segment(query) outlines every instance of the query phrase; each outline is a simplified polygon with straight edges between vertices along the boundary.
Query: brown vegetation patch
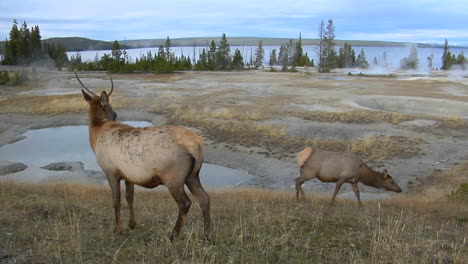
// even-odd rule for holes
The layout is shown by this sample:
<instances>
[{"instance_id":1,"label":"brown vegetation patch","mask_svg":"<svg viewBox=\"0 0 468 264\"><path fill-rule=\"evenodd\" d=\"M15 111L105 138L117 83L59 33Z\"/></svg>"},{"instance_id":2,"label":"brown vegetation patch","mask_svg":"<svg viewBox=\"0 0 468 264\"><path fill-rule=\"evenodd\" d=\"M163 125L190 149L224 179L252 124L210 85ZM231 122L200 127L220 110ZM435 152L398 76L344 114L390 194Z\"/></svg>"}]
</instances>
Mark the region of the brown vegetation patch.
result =
<instances>
[{"instance_id":1,"label":"brown vegetation patch","mask_svg":"<svg viewBox=\"0 0 468 264\"><path fill-rule=\"evenodd\" d=\"M178 110L171 114L168 120L169 124L188 126L200 129L206 137L217 142L224 142L242 145L248 147L259 147L268 150L264 154L278 158L292 156L307 146L312 146L327 150L336 151L351 151L372 159L383 160L398 157L410 157L422 154L419 146L424 142L420 139L413 139L397 136L373 136L363 139L350 141L328 140L306 140L302 138L290 136L288 135L284 126L269 125L260 125L247 118L240 119L242 123L231 119L227 121L223 119L215 119L212 114L205 115L208 112L189 110Z\"/></svg>"},{"instance_id":2,"label":"brown vegetation patch","mask_svg":"<svg viewBox=\"0 0 468 264\"><path fill-rule=\"evenodd\" d=\"M70 95L61 95L39 96L16 96L1 100L0 109L0 113L9 113L32 114L55 114L67 112L82 112L87 110L87 104L82 95L80 94L74 94ZM114 109L124 108L128 106L130 100L119 97L113 97L111 102Z\"/></svg>"},{"instance_id":3,"label":"brown vegetation patch","mask_svg":"<svg viewBox=\"0 0 468 264\"><path fill-rule=\"evenodd\" d=\"M457 129L459 129L468 128L468 120L457 117L448 117L446 118L436 118L437 121L436 128Z\"/></svg>"},{"instance_id":4,"label":"brown vegetation patch","mask_svg":"<svg viewBox=\"0 0 468 264\"><path fill-rule=\"evenodd\" d=\"M398 124L404 121L413 120L415 119L415 116L411 115L393 112L374 111L362 110L357 111L337 112L315 111L288 111L287 114L294 116L299 117L305 120L309 120L323 122L331 122L354 123L359 123L366 124L378 122L387 122L393 124Z\"/></svg>"}]
</instances>

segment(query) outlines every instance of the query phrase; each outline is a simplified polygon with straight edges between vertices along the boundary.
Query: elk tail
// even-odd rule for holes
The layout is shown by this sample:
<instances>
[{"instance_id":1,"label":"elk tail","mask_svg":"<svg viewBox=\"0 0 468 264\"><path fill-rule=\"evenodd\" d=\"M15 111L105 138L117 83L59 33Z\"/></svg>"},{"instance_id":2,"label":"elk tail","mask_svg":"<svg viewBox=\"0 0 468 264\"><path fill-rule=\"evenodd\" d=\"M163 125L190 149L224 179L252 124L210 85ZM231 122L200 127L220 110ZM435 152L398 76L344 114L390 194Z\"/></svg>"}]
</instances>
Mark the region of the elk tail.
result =
<instances>
[{"instance_id":1,"label":"elk tail","mask_svg":"<svg viewBox=\"0 0 468 264\"><path fill-rule=\"evenodd\" d=\"M194 160L193 168L191 173L189 177L194 177L194 176L198 177L200 171L202 166L203 160L203 142L197 142L198 148L198 155L191 154Z\"/></svg>"},{"instance_id":2,"label":"elk tail","mask_svg":"<svg viewBox=\"0 0 468 264\"><path fill-rule=\"evenodd\" d=\"M306 161L310 156L313 152L313 151L312 147L308 147L298 153L297 156L297 162L300 169L301 167L301 173L302 171L302 167Z\"/></svg>"}]
</instances>

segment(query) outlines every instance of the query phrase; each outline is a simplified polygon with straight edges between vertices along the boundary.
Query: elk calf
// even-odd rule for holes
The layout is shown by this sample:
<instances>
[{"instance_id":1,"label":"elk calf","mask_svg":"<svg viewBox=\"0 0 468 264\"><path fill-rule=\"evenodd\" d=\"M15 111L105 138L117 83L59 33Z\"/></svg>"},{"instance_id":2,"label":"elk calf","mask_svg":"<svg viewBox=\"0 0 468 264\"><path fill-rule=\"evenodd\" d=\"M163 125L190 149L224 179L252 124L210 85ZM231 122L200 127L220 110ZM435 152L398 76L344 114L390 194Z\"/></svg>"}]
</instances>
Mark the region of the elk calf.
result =
<instances>
[{"instance_id":1,"label":"elk calf","mask_svg":"<svg viewBox=\"0 0 468 264\"><path fill-rule=\"evenodd\" d=\"M298 201L301 194L304 199L306 197L301 186L305 181L316 178L323 182L337 182L330 205L333 205L337 194L343 183L350 183L356 196L360 206L362 206L358 185L358 181L366 185L400 193L401 189L394 181L385 168L382 173L376 172L369 167L353 153L341 152L334 152L322 150L310 147L308 147L298 153L297 158L298 165L300 169L301 176L295 179L296 195Z\"/></svg>"}]
</instances>

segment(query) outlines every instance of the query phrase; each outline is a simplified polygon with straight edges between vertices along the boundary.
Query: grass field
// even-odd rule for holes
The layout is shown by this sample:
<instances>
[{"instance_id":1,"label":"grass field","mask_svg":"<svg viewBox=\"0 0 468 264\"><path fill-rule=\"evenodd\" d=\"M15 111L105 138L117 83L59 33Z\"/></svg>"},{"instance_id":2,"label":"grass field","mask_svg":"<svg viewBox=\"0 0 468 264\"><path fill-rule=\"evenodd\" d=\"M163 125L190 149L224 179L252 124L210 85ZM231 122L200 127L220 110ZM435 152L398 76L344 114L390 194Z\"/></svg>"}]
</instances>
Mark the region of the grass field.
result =
<instances>
[{"instance_id":1,"label":"grass field","mask_svg":"<svg viewBox=\"0 0 468 264\"><path fill-rule=\"evenodd\" d=\"M174 224L177 211L176 204L167 192L151 192L137 191L135 205L138 225L135 231L127 229L120 235L113 234L114 219L110 192L106 186L54 184L50 185L31 185L0 181L0 263L64 263L466 263L468 259L467 234L468 213L466 204L449 200L445 194L427 196L422 192L389 200L365 202L365 208L360 210L355 202L339 199L335 207L328 207L329 195L307 193L310 199L302 203L295 202L293 192L246 189L211 190L213 230L211 242L202 240L202 219L199 207L194 203L179 239L172 243L167 238ZM123 215L125 222L128 217L128 211L124 200Z\"/></svg>"}]
</instances>

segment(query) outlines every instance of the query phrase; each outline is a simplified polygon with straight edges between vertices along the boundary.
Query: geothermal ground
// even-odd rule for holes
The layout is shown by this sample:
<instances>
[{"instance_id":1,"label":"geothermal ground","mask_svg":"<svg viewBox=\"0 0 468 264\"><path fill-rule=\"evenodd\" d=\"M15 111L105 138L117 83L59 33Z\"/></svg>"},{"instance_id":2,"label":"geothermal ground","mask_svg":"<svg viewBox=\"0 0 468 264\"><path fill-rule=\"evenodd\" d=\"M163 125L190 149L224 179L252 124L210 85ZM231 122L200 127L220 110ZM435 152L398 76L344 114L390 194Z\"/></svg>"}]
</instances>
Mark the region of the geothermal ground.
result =
<instances>
[{"instance_id":1,"label":"geothermal ground","mask_svg":"<svg viewBox=\"0 0 468 264\"><path fill-rule=\"evenodd\" d=\"M110 101L118 115L118 121L146 121L156 125L170 124L187 126L206 140L205 162L244 171L253 176L238 185L266 188L293 190L293 181L299 172L295 159L295 153L308 146L337 151L354 151L375 170L387 169L405 191L424 183L428 177L435 172L449 169L468 160L468 79L462 75L456 79L444 72L437 72L427 75L400 73L381 75L351 76L346 71L329 74L319 74L315 72L284 73L256 71L243 72L191 72L166 75L142 74L113 75L115 90ZM71 72L42 72L21 87L3 87L0 93L0 147L23 139L26 131L33 129L87 124L87 104L82 98L80 86ZM80 78L90 88L97 92L110 87L108 76L104 73L81 73ZM304 185L306 190L330 192L335 186L313 180ZM384 197L392 194L362 186L363 197ZM74 172L67 172L63 178L73 181ZM5 177L22 180L20 175L15 173ZM56 160L56 162L78 162L81 160ZM350 194L347 186L341 193L346 196ZM67 144L67 142L51 142L51 144Z\"/></svg>"}]
</instances>

